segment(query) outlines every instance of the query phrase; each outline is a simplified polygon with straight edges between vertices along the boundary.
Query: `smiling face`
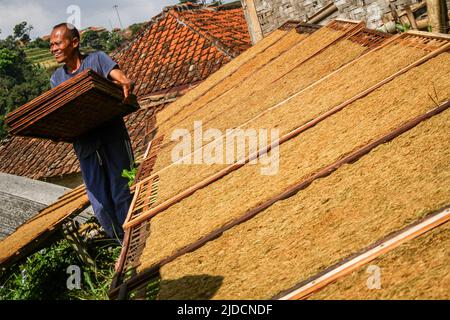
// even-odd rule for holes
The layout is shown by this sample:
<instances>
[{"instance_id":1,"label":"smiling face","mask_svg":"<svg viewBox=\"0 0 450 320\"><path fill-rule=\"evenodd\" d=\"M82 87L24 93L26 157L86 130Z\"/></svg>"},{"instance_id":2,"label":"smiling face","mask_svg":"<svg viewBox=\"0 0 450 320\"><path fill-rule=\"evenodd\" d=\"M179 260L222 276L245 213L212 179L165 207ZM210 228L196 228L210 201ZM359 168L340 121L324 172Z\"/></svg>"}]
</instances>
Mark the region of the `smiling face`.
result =
<instances>
[{"instance_id":1,"label":"smiling face","mask_svg":"<svg viewBox=\"0 0 450 320\"><path fill-rule=\"evenodd\" d=\"M58 63L65 63L70 60L77 56L78 52L79 44L79 38L72 38L71 32L68 28L63 26L63 27L54 28L50 36L50 50L52 54L55 58Z\"/></svg>"}]
</instances>

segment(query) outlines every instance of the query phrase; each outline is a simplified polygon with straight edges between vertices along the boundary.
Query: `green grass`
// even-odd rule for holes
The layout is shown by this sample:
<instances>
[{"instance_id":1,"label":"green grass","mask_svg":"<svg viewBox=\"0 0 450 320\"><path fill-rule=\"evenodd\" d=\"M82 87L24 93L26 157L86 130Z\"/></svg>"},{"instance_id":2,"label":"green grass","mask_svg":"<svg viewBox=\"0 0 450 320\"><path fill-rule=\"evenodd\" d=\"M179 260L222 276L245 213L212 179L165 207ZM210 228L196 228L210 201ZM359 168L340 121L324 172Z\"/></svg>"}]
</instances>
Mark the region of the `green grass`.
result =
<instances>
[{"instance_id":1,"label":"green grass","mask_svg":"<svg viewBox=\"0 0 450 320\"><path fill-rule=\"evenodd\" d=\"M29 49L25 49L25 53L27 57L33 64L38 65L49 70L53 69L59 66L50 52L49 49L43 48L33 48ZM85 53L96 51L95 49L88 47L86 48L82 48L82 52Z\"/></svg>"},{"instance_id":2,"label":"green grass","mask_svg":"<svg viewBox=\"0 0 450 320\"><path fill-rule=\"evenodd\" d=\"M54 59L51 53L47 52L45 53L37 54L33 56L27 56L27 58L33 62L39 62L41 61L50 59Z\"/></svg>"}]
</instances>

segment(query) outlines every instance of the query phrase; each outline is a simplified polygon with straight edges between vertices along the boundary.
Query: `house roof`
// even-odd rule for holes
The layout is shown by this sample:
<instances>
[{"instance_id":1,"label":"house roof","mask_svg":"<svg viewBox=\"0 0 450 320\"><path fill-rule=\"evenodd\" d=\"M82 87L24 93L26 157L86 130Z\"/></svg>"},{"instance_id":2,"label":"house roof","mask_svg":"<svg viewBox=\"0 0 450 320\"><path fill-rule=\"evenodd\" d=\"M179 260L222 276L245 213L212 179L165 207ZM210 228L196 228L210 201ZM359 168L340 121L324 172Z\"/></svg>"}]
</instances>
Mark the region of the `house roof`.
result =
<instances>
[{"instance_id":1,"label":"house roof","mask_svg":"<svg viewBox=\"0 0 450 320\"><path fill-rule=\"evenodd\" d=\"M50 205L46 207L18 227L15 231L0 242L0 263L1 267L5 268L39 249L43 247L47 240L48 242L58 229L68 217L73 217L77 216L90 206L89 201L83 185L67 192Z\"/></svg>"},{"instance_id":2,"label":"house roof","mask_svg":"<svg viewBox=\"0 0 450 320\"><path fill-rule=\"evenodd\" d=\"M222 277L220 288L215 287L214 281L206 279L202 284L198 283L196 295L190 298L201 298L211 292L214 299L234 299L238 298L269 299L281 292L335 264L404 226L440 208L449 199L443 190L438 190L449 181L444 174L436 173L435 168L444 166L445 160L440 156L448 154L449 140L444 138L450 114L447 110L399 136L387 144L377 148L351 165L341 167L329 176L319 180L290 198L277 202L253 218L225 232L222 236L198 249L164 265L160 270L162 282L159 295L160 299L187 299L179 289L183 284L183 277L199 275L213 275ZM417 152L427 153L427 150L434 150L423 157L417 157ZM382 278L387 270L383 269ZM448 265L443 268L449 271Z\"/></svg>"},{"instance_id":3,"label":"house roof","mask_svg":"<svg viewBox=\"0 0 450 320\"><path fill-rule=\"evenodd\" d=\"M167 116L164 110L157 115L157 133L143 163L152 158L150 168L137 182L134 202L125 223L129 246L125 246L112 295L117 294L121 282L128 288L135 288L159 272L161 276L160 298L226 298L268 299L412 222L448 204L448 160L448 126L450 86L447 67L450 61L448 37L424 33L411 32L391 37L365 29L362 24L337 19L307 37L295 38L291 31L229 75L226 80L197 96L194 88L189 106ZM243 164L174 164L170 156L176 144L169 140L175 128L187 128L192 134L193 122L202 120L202 130L236 128L244 129L275 128L279 129L279 170L273 175L260 174L261 166L250 162L253 158L245 158ZM130 277L123 276L130 268L138 273ZM178 295L190 286L190 297ZM278 46L285 48L269 58Z\"/></svg>"},{"instance_id":4,"label":"house roof","mask_svg":"<svg viewBox=\"0 0 450 320\"><path fill-rule=\"evenodd\" d=\"M244 50L250 47L250 41L242 9L206 9L196 5L190 4L169 7L156 17L129 43L114 54L114 58L137 85L136 92L142 105L151 109L137 111L125 118L136 157L140 158L145 150L145 133L155 112L171 102L204 79ZM7 141L3 141L0 146L0 172L24 176L35 179L44 179L80 172L79 165L71 145L66 143L57 143L47 140L18 137L10 137Z\"/></svg>"},{"instance_id":5,"label":"house roof","mask_svg":"<svg viewBox=\"0 0 450 320\"><path fill-rule=\"evenodd\" d=\"M179 90L203 80L233 58L249 48L251 44L244 15L242 8L223 10L205 8L199 5L188 4L168 7L160 14L152 19L135 38L124 47L113 54L126 74L136 83L136 92L141 98L152 94Z\"/></svg>"},{"instance_id":6,"label":"house roof","mask_svg":"<svg viewBox=\"0 0 450 320\"><path fill-rule=\"evenodd\" d=\"M23 177L0 173L0 196L2 205L0 208L0 241L4 238L15 231L17 227L32 217L40 211L54 202L62 195L70 190L67 188L52 184ZM92 208L83 213L79 222L85 221L88 217L92 215Z\"/></svg>"}]
</instances>

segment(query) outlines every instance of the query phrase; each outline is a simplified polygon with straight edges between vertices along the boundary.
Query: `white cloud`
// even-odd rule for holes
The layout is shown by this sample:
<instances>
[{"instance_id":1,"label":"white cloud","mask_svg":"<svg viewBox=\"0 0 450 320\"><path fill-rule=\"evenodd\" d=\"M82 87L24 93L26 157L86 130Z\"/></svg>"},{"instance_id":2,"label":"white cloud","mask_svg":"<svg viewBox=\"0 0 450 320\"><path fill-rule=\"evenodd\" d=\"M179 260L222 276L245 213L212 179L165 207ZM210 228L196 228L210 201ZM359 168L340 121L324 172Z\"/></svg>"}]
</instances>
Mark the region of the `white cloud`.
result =
<instances>
[{"instance_id":1,"label":"white cloud","mask_svg":"<svg viewBox=\"0 0 450 320\"><path fill-rule=\"evenodd\" d=\"M0 28L2 32L0 35L3 38L11 34L15 25L21 23L22 21L26 21L33 26L32 36L42 35L48 33L53 21L57 18L50 12L40 5L35 3L21 3L17 4L9 2L5 4L2 0L0 3Z\"/></svg>"},{"instance_id":2,"label":"white cloud","mask_svg":"<svg viewBox=\"0 0 450 320\"><path fill-rule=\"evenodd\" d=\"M70 5L76 5L80 7L81 11L81 27L84 28L90 26L102 26L110 29L110 27L119 27L119 22L116 12L113 8L114 3L118 5L118 9L122 24L125 27L133 23L147 21L160 12L164 6L175 4L178 0L98 0L94 1L86 0L61 0L57 2L49 0L40 0L36 1L28 0L14 0L12 1L0 0L0 28L2 31L0 38L4 38L12 33L14 26L22 21L26 21L34 27L31 33L32 38L48 34L53 26L58 23L66 21L69 16L66 11Z\"/></svg>"}]
</instances>

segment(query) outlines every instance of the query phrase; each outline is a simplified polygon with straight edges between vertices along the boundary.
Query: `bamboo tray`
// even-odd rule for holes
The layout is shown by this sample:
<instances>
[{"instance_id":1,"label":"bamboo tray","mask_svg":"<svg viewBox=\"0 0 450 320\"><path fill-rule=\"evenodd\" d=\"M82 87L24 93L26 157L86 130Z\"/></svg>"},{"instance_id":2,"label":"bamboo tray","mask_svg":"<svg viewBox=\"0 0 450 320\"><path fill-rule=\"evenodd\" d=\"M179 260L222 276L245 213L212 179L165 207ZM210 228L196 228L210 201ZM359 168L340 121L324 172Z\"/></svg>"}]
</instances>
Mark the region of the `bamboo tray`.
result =
<instances>
[{"instance_id":1,"label":"bamboo tray","mask_svg":"<svg viewBox=\"0 0 450 320\"><path fill-rule=\"evenodd\" d=\"M129 103L123 103L123 93L121 87L97 74L93 70L89 69L48 91L7 115L5 122L9 128L9 132L13 135L50 139L54 141L72 142L92 130L118 117L122 117L139 109L136 97L132 96Z\"/></svg>"}]
</instances>

